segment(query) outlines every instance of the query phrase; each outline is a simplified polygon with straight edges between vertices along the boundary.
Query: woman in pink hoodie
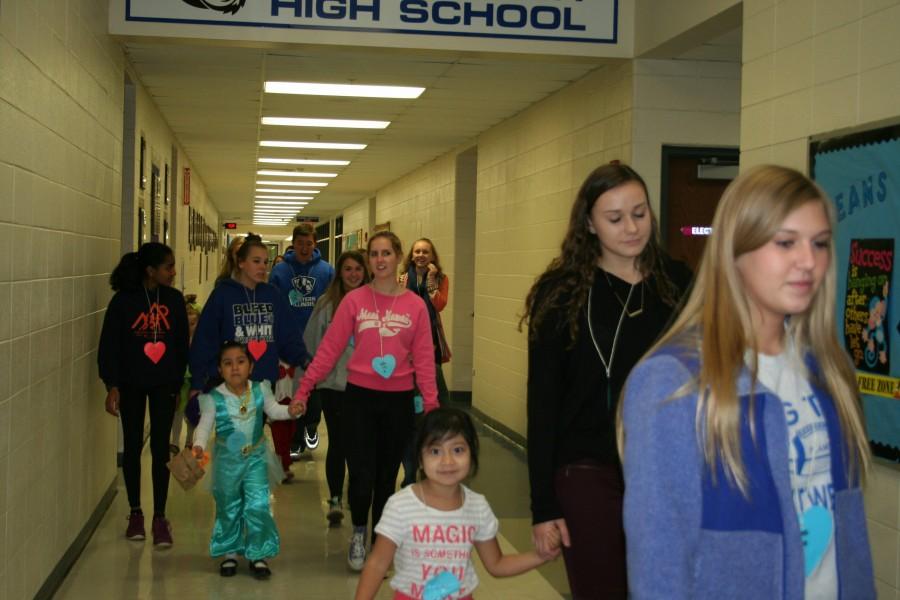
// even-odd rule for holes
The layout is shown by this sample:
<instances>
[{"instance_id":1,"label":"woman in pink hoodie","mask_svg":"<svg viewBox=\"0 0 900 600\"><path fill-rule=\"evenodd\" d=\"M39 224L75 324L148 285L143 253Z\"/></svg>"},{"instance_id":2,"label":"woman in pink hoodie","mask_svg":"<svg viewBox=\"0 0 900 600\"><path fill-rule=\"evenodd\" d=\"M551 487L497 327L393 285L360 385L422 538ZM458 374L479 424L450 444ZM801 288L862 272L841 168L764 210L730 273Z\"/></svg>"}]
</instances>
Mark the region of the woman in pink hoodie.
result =
<instances>
[{"instance_id":1,"label":"woman in pink hoodie","mask_svg":"<svg viewBox=\"0 0 900 600\"><path fill-rule=\"evenodd\" d=\"M365 563L368 513L371 507L374 528L388 499L394 492L403 451L413 426L415 386L421 391L426 412L438 407L434 356L429 315L422 298L400 285L397 278L397 266L403 254L400 240L390 231L375 233L369 240L367 252L372 282L348 293L341 302L327 331L295 394L294 402L305 405L313 388L328 375L348 344L353 344L354 352L348 364L343 423L349 480L348 494L353 526L347 561L352 569L360 571Z\"/></svg>"}]
</instances>

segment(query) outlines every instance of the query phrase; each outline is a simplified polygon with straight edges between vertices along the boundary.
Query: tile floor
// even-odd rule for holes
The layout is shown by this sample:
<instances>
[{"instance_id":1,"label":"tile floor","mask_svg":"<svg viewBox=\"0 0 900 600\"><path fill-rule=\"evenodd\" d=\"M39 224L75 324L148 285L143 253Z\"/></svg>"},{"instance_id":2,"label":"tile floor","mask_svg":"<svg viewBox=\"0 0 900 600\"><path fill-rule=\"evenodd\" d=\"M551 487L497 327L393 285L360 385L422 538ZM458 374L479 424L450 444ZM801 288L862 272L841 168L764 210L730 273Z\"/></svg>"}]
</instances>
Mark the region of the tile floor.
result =
<instances>
[{"instance_id":1,"label":"tile floor","mask_svg":"<svg viewBox=\"0 0 900 600\"><path fill-rule=\"evenodd\" d=\"M296 476L292 483L275 488L273 506L282 541L281 555L269 562L274 574L269 581L255 581L243 561L236 577L226 579L218 576L218 561L208 557L208 543L215 506L209 493L199 487L185 493L173 480L167 511L173 526L174 546L169 550L155 551L151 542L130 542L123 539L128 506L121 478L119 493L82 554L53 598L61 600L79 600L91 598L142 599L184 598L225 600L233 598L302 598L306 600L353 598L358 576L346 567L349 511L343 527L328 528L325 519L327 491L324 473L324 461L327 439L324 426L320 430L322 441L319 448L292 466ZM530 548L530 518L526 467L522 455L488 432L481 431L481 470L470 486L486 495L500 521L500 542L505 552ZM485 573L476 558L480 584L474 596L479 600L521 599L550 600L569 597L562 559L515 578L495 579ZM150 513L149 449L144 450L142 493ZM379 600L392 597L386 580L379 593Z\"/></svg>"}]
</instances>

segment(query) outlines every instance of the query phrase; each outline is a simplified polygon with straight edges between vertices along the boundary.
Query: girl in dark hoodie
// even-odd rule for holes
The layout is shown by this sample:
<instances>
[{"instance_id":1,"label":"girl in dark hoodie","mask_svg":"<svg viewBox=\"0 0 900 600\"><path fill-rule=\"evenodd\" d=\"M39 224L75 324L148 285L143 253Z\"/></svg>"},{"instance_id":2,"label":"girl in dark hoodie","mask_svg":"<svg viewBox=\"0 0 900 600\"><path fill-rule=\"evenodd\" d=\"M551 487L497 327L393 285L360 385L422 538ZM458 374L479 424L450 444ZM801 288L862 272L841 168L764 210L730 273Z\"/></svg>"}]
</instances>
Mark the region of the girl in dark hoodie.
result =
<instances>
[{"instance_id":1,"label":"girl in dark hoodie","mask_svg":"<svg viewBox=\"0 0 900 600\"><path fill-rule=\"evenodd\" d=\"M151 241L142 245L138 251L124 255L110 277L111 288L117 292L110 301L104 319L98 351L99 373L108 391L105 402L107 413L121 417L124 437L123 472L130 508L126 537L131 540L144 540L146 536L140 500L140 456L143 443L144 417L149 397L151 433L152 475L154 494L153 540L156 547L167 547L172 545L171 527L165 516L169 477L166 465L169 459L169 438L179 389L184 376L188 352L188 325L184 298L179 291L171 287L175 276L174 255L169 246Z\"/></svg>"},{"instance_id":2,"label":"girl in dark hoodie","mask_svg":"<svg viewBox=\"0 0 900 600\"><path fill-rule=\"evenodd\" d=\"M218 374L216 359L221 343L227 340L233 340L246 345L255 362L252 381L268 380L273 386L278 377L278 357L291 365L306 365L309 359L299 328L283 295L273 286L265 282L267 273L268 251L258 235L248 234L237 253L237 266L231 278L220 280L205 305L191 344L190 365L193 391L205 390L209 381L215 379Z\"/></svg>"}]
</instances>

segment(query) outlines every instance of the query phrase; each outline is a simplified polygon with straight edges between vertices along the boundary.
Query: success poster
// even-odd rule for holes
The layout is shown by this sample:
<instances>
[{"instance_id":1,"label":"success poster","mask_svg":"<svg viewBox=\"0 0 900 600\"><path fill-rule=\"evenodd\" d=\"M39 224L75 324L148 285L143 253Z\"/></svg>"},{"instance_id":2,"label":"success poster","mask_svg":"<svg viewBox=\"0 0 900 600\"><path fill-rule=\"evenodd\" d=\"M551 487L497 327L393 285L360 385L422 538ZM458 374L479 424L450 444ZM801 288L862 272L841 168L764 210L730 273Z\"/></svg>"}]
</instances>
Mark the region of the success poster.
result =
<instances>
[{"instance_id":1,"label":"success poster","mask_svg":"<svg viewBox=\"0 0 900 600\"><path fill-rule=\"evenodd\" d=\"M858 386L863 400L869 434L875 454L900 463L900 307L897 270L894 266L900 233L900 126L815 142L811 146L811 174L834 202L838 218L838 228L834 237L838 274L836 306L838 333L856 369Z\"/></svg>"}]
</instances>

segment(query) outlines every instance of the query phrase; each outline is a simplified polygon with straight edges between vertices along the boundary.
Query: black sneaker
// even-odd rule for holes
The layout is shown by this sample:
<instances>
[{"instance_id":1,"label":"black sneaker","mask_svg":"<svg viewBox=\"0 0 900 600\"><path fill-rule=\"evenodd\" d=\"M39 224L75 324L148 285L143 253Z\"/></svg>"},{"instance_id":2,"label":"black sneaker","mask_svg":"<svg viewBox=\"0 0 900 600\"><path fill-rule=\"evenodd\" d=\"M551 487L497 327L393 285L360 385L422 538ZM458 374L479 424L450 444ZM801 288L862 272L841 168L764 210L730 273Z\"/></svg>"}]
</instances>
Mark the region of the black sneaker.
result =
<instances>
[{"instance_id":1,"label":"black sneaker","mask_svg":"<svg viewBox=\"0 0 900 600\"><path fill-rule=\"evenodd\" d=\"M290 452L290 457L293 462L299 461L305 449L305 446L298 447L291 447Z\"/></svg>"},{"instance_id":2,"label":"black sneaker","mask_svg":"<svg viewBox=\"0 0 900 600\"><path fill-rule=\"evenodd\" d=\"M313 430L311 434L307 428L304 433L304 438L306 447L313 451L319 444L319 437L317 431Z\"/></svg>"},{"instance_id":3,"label":"black sneaker","mask_svg":"<svg viewBox=\"0 0 900 600\"><path fill-rule=\"evenodd\" d=\"M326 516L330 527L336 527L340 525L344 517L342 510L340 498L334 497L328 501L329 510Z\"/></svg>"}]
</instances>

